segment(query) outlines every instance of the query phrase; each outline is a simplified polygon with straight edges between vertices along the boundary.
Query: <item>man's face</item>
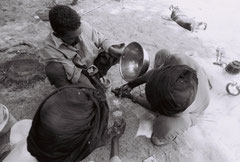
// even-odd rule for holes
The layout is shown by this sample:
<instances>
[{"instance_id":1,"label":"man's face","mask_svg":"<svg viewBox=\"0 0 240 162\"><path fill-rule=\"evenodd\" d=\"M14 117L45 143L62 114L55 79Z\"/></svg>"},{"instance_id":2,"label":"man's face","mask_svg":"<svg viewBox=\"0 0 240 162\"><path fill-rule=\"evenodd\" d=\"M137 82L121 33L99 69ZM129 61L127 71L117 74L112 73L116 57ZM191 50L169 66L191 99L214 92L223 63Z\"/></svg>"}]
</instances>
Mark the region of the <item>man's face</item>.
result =
<instances>
[{"instance_id":1,"label":"man's face","mask_svg":"<svg viewBox=\"0 0 240 162\"><path fill-rule=\"evenodd\" d=\"M65 34L61 37L59 37L63 40L62 41L70 45L74 45L78 43L79 41L80 30L78 29L74 31L69 31L65 32Z\"/></svg>"}]
</instances>

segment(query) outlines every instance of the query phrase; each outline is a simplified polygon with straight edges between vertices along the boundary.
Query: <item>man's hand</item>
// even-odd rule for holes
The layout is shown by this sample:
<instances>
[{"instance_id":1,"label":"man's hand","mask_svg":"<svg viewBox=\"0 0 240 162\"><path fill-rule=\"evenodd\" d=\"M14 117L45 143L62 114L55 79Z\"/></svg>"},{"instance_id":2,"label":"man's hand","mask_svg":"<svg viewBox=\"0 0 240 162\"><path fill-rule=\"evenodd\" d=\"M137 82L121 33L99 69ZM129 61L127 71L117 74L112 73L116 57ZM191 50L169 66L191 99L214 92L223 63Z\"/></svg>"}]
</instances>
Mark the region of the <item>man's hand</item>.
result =
<instances>
[{"instance_id":1,"label":"man's hand","mask_svg":"<svg viewBox=\"0 0 240 162\"><path fill-rule=\"evenodd\" d=\"M125 45L126 44L122 43L118 45L113 45L110 47L109 48L109 53L120 57L123 53L124 47L125 49Z\"/></svg>"},{"instance_id":2,"label":"man's hand","mask_svg":"<svg viewBox=\"0 0 240 162\"><path fill-rule=\"evenodd\" d=\"M129 90L124 90L120 87L121 88L116 88L111 90L115 95L117 97L122 98L126 98L133 99L134 96L131 94Z\"/></svg>"},{"instance_id":3,"label":"man's hand","mask_svg":"<svg viewBox=\"0 0 240 162\"><path fill-rule=\"evenodd\" d=\"M118 121L115 121L112 128L111 127L111 131L110 133L113 138L117 140L118 139L123 135L125 130L126 124L125 120L123 118L122 120L117 122Z\"/></svg>"},{"instance_id":4,"label":"man's hand","mask_svg":"<svg viewBox=\"0 0 240 162\"><path fill-rule=\"evenodd\" d=\"M127 93L129 93L133 90L132 89L128 84L125 84L120 87L121 91L123 91Z\"/></svg>"},{"instance_id":5,"label":"man's hand","mask_svg":"<svg viewBox=\"0 0 240 162\"><path fill-rule=\"evenodd\" d=\"M102 140L98 143L98 147L103 146L109 143L110 140L115 141L115 142L119 140L119 139L123 134L125 130L126 124L125 120L124 119L120 119L120 121L115 121L112 127L109 128L108 131L107 130L103 136Z\"/></svg>"}]
</instances>

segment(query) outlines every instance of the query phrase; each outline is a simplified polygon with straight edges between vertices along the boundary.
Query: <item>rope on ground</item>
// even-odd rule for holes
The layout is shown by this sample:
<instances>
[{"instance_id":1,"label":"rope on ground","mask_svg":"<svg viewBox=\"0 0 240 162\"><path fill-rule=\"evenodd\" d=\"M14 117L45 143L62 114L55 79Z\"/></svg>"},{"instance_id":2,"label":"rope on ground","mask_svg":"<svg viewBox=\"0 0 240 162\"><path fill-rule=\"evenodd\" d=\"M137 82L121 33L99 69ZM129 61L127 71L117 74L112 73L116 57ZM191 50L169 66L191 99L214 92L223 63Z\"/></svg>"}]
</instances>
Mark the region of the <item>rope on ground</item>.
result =
<instances>
[{"instance_id":1,"label":"rope on ground","mask_svg":"<svg viewBox=\"0 0 240 162\"><path fill-rule=\"evenodd\" d=\"M109 0L96 7L88 11L84 12L81 16L84 16L93 11L103 6L109 2L113 0Z\"/></svg>"}]
</instances>

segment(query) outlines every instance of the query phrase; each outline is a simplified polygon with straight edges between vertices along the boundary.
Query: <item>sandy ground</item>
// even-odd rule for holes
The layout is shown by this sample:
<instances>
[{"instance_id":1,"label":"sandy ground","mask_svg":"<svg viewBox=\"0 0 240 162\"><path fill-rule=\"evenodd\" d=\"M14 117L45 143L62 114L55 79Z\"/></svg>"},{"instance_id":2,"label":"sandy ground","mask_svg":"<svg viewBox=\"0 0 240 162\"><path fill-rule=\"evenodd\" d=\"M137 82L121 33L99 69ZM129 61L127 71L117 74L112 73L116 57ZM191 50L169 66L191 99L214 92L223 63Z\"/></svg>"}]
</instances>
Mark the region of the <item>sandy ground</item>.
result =
<instances>
[{"instance_id":1,"label":"sandy ground","mask_svg":"<svg viewBox=\"0 0 240 162\"><path fill-rule=\"evenodd\" d=\"M196 60L204 67L208 74L213 85L211 93L211 102L202 121L183 135L169 145L161 147L157 147L153 146L148 137L150 133L145 130L151 130L150 123L149 113L141 107L133 103L126 99L120 100L114 97L111 92L107 92L108 99L111 110L110 119L113 111L118 110L122 111L126 119L127 123L126 131L120 141L120 156L124 162L140 162L150 156L155 155L158 161L187 162L236 162L240 161L240 143L239 139L240 133L240 113L239 109L240 101L240 96L234 97L227 94L225 90L225 85L231 81L240 81L239 76L232 76L228 74L220 67L212 64L215 60L216 52L216 47L220 46L226 48L226 56L223 61L229 62L232 60L239 59L239 53L237 49L239 43L236 34L240 23L235 23L234 30L224 30L223 35L219 34L220 19L214 19L214 15L221 11L219 5L216 10L211 10L211 5L214 7L216 0L206 1L197 1L193 4L188 0L177 1L165 0L124 0L124 4L113 0L100 8L82 17L82 19L88 22L94 26L108 37L118 41L128 43L134 41L138 42L149 52L152 67L154 55L159 49L165 48L173 52L184 53L192 57ZM9 46L15 44L24 40L34 45L38 48L42 47L42 42L49 32L49 23L34 19L35 12L46 8L48 1L26 0L0 0L0 29L1 33L0 38L0 48ZM11 113L19 120L27 118L32 118L39 104L44 97L54 89L47 80L27 89L15 91L4 88L1 84L0 102L8 107ZM170 4L174 4L178 5L194 16L208 23L208 28L205 32L192 33L178 26L175 22L163 20L161 16L170 14L168 8ZM110 145L96 149L85 161L107 162L109 157ZM81 14L88 11L104 2L103 0L79 0L79 4L73 7ZM110 70L108 74L109 78L113 81L112 86L114 87L119 86L126 82L121 79L117 66ZM8 60L17 54L10 49L0 53L1 62ZM0 139L1 146L7 142L8 136L6 135ZM70 1L57 1L62 4L70 3ZM228 11L232 9L238 3L234 3ZM222 16L225 22L227 17ZM223 28L227 28L226 22Z\"/></svg>"}]
</instances>

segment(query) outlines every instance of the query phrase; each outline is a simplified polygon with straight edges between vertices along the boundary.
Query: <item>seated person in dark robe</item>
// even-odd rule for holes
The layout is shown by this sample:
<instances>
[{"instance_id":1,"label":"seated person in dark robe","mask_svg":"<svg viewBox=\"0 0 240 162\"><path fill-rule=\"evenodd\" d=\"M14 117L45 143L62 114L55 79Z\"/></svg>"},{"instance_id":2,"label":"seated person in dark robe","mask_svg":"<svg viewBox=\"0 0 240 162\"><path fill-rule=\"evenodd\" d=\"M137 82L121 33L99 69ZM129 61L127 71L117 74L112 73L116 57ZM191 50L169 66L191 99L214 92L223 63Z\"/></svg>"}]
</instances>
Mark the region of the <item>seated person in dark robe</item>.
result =
<instances>
[{"instance_id":1,"label":"seated person in dark robe","mask_svg":"<svg viewBox=\"0 0 240 162\"><path fill-rule=\"evenodd\" d=\"M156 116L153 126L153 131L151 140L153 144L158 145L166 144L175 139L179 135L183 134L189 127L194 126L203 114L205 109L207 108L210 100L209 95L209 85L208 79L204 70L198 63L188 56L181 54L170 54L170 52L166 50L161 50L155 55L154 67L142 76L112 91L118 96L125 97L132 99L132 101L139 104L153 112ZM146 96L135 96L130 93L132 89L146 82L145 89Z\"/></svg>"},{"instance_id":2,"label":"seated person in dark robe","mask_svg":"<svg viewBox=\"0 0 240 162\"><path fill-rule=\"evenodd\" d=\"M110 162L119 162L120 160L118 156L119 139L123 134L126 124L124 120L117 124L116 123L110 128L108 128L108 122L109 108L107 103L105 94L95 89L93 89L81 84L82 85L72 85L63 87L55 91L45 98L38 108L33 120L23 120L16 123L11 130L10 140L14 147L8 156L4 160L4 162L22 161L23 162L77 162L83 160L97 148L105 145L111 140L114 149L111 152L111 157Z\"/></svg>"}]
</instances>

